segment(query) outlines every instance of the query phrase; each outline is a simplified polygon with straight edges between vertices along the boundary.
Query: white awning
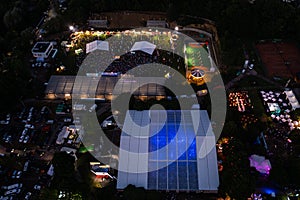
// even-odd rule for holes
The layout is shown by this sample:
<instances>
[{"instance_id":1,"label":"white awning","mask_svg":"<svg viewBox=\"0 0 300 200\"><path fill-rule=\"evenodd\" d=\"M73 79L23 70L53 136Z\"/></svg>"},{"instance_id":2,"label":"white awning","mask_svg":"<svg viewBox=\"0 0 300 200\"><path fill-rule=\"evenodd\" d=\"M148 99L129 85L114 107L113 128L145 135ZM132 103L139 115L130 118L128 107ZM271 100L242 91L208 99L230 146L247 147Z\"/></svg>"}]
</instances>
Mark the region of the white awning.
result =
<instances>
[{"instance_id":1,"label":"white awning","mask_svg":"<svg viewBox=\"0 0 300 200\"><path fill-rule=\"evenodd\" d=\"M99 49L97 50L102 50L109 51L109 43L106 41L94 40L96 41L91 42L87 44L86 45L86 52L87 54L93 51Z\"/></svg>"},{"instance_id":2,"label":"white awning","mask_svg":"<svg viewBox=\"0 0 300 200\"><path fill-rule=\"evenodd\" d=\"M300 105L294 94L292 90L288 90L290 91L284 91L286 95L289 100L290 104L291 102L292 108L293 110L297 108L300 108Z\"/></svg>"},{"instance_id":3,"label":"white awning","mask_svg":"<svg viewBox=\"0 0 300 200\"><path fill-rule=\"evenodd\" d=\"M156 47L157 46L149 42L145 41L139 41L141 42L136 42L132 47L130 51L142 51L148 54L152 55Z\"/></svg>"}]
</instances>

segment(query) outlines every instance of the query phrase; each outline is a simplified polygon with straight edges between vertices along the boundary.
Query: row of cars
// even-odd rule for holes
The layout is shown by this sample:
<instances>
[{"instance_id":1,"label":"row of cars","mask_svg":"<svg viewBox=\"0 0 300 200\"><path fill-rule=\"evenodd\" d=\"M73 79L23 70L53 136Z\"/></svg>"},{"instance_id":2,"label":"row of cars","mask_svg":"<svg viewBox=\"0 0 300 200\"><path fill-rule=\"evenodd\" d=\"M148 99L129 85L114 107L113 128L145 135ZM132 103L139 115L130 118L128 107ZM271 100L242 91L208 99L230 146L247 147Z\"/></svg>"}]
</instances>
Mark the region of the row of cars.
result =
<instances>
[{"instance_id":1,"label":"row of cars","mask_svg":"<svg viewBox=\"0 0 300 200\"><path fill-rule=\"evenodd\" d=\"M19 143L28 143L29 139L30 139L30 135L31 129L34 129L35 127L32 123L35 116L34 107L31 107L29 110L28 114L25 121L25 119L23 119L25 114L25 110L23 110L20 114L18 118L22 120L23 123L25 123L24 128L19 138Z\"/></svg>"},{"instance_id":2,"label":"row of cars","mask_svg":"<svg viewBox=\"0 0 300 200\"><path fill-rule=\"evenodd\" d=\"M19 194L21 191L22 186L23 188L23 184L21 183L14 183L14 184L2 186L1 189L5 191L4 192L3 196L0 196L0 199L2 200L6 199L4 200L11 200L15 197L12 196Z\"/></svg>"},{"instance_id":3,"label":"row of cars","mask_svg":"<svg viewBox=\"0 0 300 200\"><path fill-rule=\"evenodd\" d=\"M19 143L27 143L29 141L30 137L29 132L30 132L28 128L25 128L22 132L22 133L19 139Z\"/></svg>"},{"instance_id":4,"label":"row of cars","mask_svg":"<svg viewBox=\"0 0 300 200\"><path fill-rule=\"evenodd\" d=\"M10 185L4 186L2 186L1 189L5 191L4 192L0 197L1 200L13 200L15 196L21 193L23 185L22 183L15 183ZM24 199L26 200L29 200L32 195L32 192L28 192L24 195ZM35 185L33 189L37 191L41 190L41 186L39 185Z\"/></svg>"},{"instance_id":5,"label":"row of cars","mask_svg":"<svg viewBox=\"0 0 300 200\"><path fill-rule=\"evenodd\" d=\"M46 68L50 68L51 66L51 64L47 63L37 62L32 64L32 68L39 68L43 67Z\"/></svg>"},{"instance_id":6,"label":"row of cars","mask_svg":"<svg viewBox=\"0 0 300 200\"><path fill-rule=\"evenodd\" d=\"M23 169L19 170L20 169L11 169L4 164L0 166L0 175L4 177L4 179L0 179L0 200L6 199L7 200L19 199L23 199L27 200L32 198L33 195L37 197L39 195L39 191L42 189L42 185L47 185L49 180L48 175L43 172L49 167L45 164L40 164L40 161L35 159L32 157L27 157L27 160L23 164ZM7 158L5 154L0 157L3 164ZM31 184L33 180L36 182L34 186ZM14 167L20 167L20 163Z\"/></svg>"},{"instance_id":7,"label":"row of cars","mask_svg":"<svg viewBox=\"0 0 300 200\"><path fill-rule=\"evenodd\" d=\"M36 133L36 128L40 125L44 124L44 122L47 126L49 119L48 121L49 108L45 106L41 108L40 114L39 111L38 113L36 108L32 106L33 107L25 108L20 112L15 114L13 118L14 120L14 126L12 127L8 127L8 125L5 131L3 128L2 137L2 141L5 143L12 143L16 139L19 143L24 144L29 143L34 137L34 133ZM14 133L18 133L18 135L14 135Z\"/></svg>"}]
</instances>

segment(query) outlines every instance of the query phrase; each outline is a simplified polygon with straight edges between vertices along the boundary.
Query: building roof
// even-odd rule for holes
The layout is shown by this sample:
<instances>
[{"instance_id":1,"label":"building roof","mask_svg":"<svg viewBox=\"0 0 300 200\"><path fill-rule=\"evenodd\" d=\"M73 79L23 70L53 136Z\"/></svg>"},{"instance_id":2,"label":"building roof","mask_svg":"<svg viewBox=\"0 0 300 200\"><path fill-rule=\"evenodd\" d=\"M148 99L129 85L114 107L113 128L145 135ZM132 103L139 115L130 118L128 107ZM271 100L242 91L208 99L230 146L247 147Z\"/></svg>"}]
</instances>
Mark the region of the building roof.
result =
<instances>
[{"instance_id":1,"label":"building roof","mask_svg":"<svg viewBox=\"0 0 300 200\"><path fill-rule=\"evenodd\" d=\"M108 26L108 21L106 20L88 20L89 25L90 27L101 28L107 28Z\"/></svg>"},{"instance_id":2,"label":"building roof","mask_svg":"<svg viewBox=\"0 0 300 200\"><path fill-rule=\"evenodd\" d=\"M45 93L47 95L51 94L55 94L57 98L64 98L66 94L71 94L73 98L75 94L76 98L98 98L111 99L113 92L117 95L129 92L134 88L137 88L133 94L136 96L164 96L166 95L164 87L163 87L165 79L163 78L156 78L157 83L150 83L153 82L152 77L129 77L123 78L119 81L120 77L98 77L76 76L63 76L55 75L50 77ZM118 82L118 87L115 87Z\"/></svg>"},{"instance_id":3,"label":"building roof","mask_svg":"<svg viewBox=\"0 0 300 200\"><path fill-rule=\"evenodd\" d=\"M98 50L102 50L109 51L109 43L106 41L104 41L96 40L92 42L86 44L86 52L87 54L94 51L98 49Z\"/></svg>"},{"instance_id":4,"label":"building roof","mask_svg":"<svg viewBox=\"0 0 300 200\"><path fill-rule=\"evenodd\" d=\"M147 27L158 27L165 28L166 26L166 21L164 20L147 20Z\"/></svg>"},{"instance_id":5,"label":"building roof","mask_svg":"<svg viewBox=\"0 0 300 200\"><path fill-rule=\"evenodd\" d=\"M35 53L42 53L46 52L50 45L52 45L52 43L50 42L37 42L32 49L32 52Z\"/></svg>"},{"instance_id":6,"label":"building roof","mask_svg":"<svg viewBox=\"0 0 300 200\"><path fill-rule=\"evenodd\" d=\"M130 184L147 189L154 190L199 191L216 192L218 188L219 182L215 144L215 137L212 130L208 116L206 111L196 110L163 110L135 111L131 110L127 112L121 137L119 157L118 177L117 186L118 189L123 189Z\"/></svg>"},{"instance_id":7,"label":"building roof","mask_svg":"<svg viewBox=\"0 0 300 200\"><path fill-rule=\"evenodd\" d=\"M135 42L135 43L132 47L130 51L142 51L148 54L152 55L156 47L157 46L149 42L145 41L138 41L140 42Z\"/></svg>"},{"instance_id":8,"label":"building roof","mask_svg":"<svg viewBox=\"0 0 300 200\"><path fill-rule=\"evenodd\" d=\"M286 95L289 100L290 103L292 107L292 109L295 109L300 108L300 105L293 91L294 90L287 90L289 91L284 91Z\"/></svg>"}]
</instances>

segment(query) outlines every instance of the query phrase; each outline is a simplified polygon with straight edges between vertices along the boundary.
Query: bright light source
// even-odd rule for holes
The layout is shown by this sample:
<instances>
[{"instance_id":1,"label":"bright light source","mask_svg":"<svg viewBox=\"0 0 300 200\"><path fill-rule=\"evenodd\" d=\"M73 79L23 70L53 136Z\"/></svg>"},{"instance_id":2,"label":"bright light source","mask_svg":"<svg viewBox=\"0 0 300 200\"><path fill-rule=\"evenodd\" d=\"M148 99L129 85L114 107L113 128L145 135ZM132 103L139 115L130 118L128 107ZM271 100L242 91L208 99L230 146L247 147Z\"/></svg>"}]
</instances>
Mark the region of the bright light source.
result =
<instances>
[{"instance_id":1,"label":"bright light source","mask_svg":"<svg viewBox=\"0 0 300 200\"><path fill-rule=\"evenodd\" d=\"M177 32L179 30L178 26L176 26L175 29Z\"/></svg>"},{"instance_id":2,"label":"bright light source","mask_svg":"<svg viewBox=\"0 0 300 200\"><path fill-rule=\"evenodd\" d=\"M74 26L70 25L72 26L69 26L69 30L72 31L75 29Z\"/></svg>"}]
</instances>

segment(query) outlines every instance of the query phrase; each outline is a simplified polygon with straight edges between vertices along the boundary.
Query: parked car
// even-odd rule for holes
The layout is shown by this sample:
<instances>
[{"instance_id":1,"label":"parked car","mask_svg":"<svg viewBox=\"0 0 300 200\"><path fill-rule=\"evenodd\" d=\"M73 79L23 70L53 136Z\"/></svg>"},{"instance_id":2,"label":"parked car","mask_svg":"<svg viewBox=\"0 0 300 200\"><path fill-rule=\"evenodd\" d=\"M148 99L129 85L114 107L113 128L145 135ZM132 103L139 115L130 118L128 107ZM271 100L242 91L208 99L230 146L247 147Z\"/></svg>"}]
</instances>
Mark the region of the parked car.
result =
<instances>
[{"instance_id":1,"label":"parked car","mask_svg":"<svg viewBox=\"0 0 300 200\"><path fill-rule=\"evenodd\" d=\"M17 179L20 178L21 174L22 176L22 171L16 170L14 170L12 176L13 179Z\"/></svg>"},{"instance_id":2,"label":"parked car","mask_svg":"<svg viewBox=\"0 0 300 200\"><path fill-rule=\"evenodd\" d=\"M26 123L25 128L34 129L35 128L34 125L28 124L27 125Z\"/></svg>"},{"instance_id":3,"label":"parked car","mask_svg":"<svg viewBox=\"0 0 300 200\"><path fill-rule=\"evenodd\" d=\"M29 136L28 134L27 136L25 136L23 143L27 143L28 142L30 137Z\"/></svg>"},{"instance_id":4,"label":"parked car","mask_svg":"<svg viewBox=\"0 0 300 200\"><path fill-rule=\"evenodd\" d=\"M40 190L41 189L41 185L34 185L34 189L36 190Z\"/></svg>"},{"instance_id":5,"label":"parked car","mask_svg":"<svg viewBox=\"0 0 300 200\"><path fill-rule=\"evenodd\" d=\"M12 136L10 135L8 135L5 140L5 143L7 143L11 142Z\"/></svg>"},{"instance_id":6,"label":"parked car","mask_svg":"<svg viewBox=\"0 0 300 200\"><path fill-rule=\"evenodd\" d=\"M69 123L73 121L72 120L71 118L65 118L64 121L65 123Z\"/></svg>"},{"instance_id":7,"label":"parked car","mask_svg":"<svg viewBox=\"0 0 300 200\"><path fill-rule=\"evenodd\" d=\"M19 139L20 144L22 141L23 143L24 137L22 134Z\"/></svg>"},{"instance_id":8,"label":"parked car","mask_svg":"<svg viewBox=\"0 0 300 200\"><path fill-rule=\"evenodd\" d=\"M29 164L29 160L25 162L23 169L23 171L27 171L28 169Z\"/></svg>"}]
</instances>

